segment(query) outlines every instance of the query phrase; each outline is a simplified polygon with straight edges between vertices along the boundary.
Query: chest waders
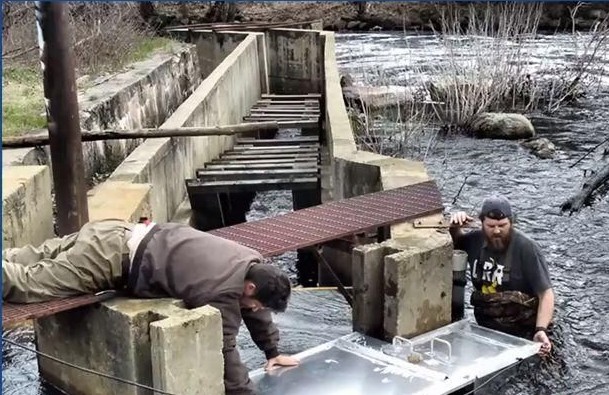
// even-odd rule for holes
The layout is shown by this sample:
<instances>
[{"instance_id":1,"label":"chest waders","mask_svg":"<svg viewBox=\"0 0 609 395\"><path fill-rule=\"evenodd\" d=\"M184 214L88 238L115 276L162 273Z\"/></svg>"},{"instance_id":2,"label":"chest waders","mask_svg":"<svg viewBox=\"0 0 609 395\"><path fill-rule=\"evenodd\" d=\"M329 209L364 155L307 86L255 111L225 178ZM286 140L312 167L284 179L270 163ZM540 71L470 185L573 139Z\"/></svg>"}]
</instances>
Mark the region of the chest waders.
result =
<instances>
[{"instance_id":1,"label":"chest waders","mask_svg":"<svg viewBox=\"0 0 609 395\"><path fill-rule=\"evenodd\" d=\"M472 294L470 302L474 308L474 313L476 320L480 325L520 337L531 338L535 329L538 303L538 298L523 292L512 290L510 286L511 254L510 247L501 260L494 261L488 254L484 254L484 246L480 251L479 257L472 271L472 281L476 289Z\"/></svg>"}]
</instances>

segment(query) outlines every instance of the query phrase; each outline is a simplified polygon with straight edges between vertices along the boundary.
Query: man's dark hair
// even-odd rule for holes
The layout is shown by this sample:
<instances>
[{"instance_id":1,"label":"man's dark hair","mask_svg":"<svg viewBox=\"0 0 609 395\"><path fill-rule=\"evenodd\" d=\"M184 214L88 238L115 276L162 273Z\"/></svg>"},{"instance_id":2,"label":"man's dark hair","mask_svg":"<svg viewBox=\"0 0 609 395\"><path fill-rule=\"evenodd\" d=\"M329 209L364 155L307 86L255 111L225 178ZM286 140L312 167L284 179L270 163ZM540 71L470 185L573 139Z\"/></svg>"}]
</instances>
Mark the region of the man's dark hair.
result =
<instances>
[{"instance_id":1,"label":"man's dark hair","mask_svg":"<svg viewBox=\"0 0 609 395\"><path fill-rule=\"evenodd\" d=\"M270 264L259 263L251 266L246 275L245 279L251 281L256 287L256 293L253 297L257 300L264 306L276 312L285 312L291 292L291 283L286 273L280 269Z\"/></svg>"}]
</instances>

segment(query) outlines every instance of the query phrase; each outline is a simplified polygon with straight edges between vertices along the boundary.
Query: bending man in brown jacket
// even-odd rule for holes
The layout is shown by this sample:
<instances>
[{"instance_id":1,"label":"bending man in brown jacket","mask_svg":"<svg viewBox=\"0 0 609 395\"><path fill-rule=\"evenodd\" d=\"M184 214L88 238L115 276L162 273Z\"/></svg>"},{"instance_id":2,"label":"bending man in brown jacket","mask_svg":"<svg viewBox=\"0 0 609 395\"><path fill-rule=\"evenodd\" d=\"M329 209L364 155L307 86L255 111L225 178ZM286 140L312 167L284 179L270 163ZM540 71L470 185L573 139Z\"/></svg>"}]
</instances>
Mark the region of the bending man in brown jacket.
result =
<instances>
[{"instance_id":1,"label":"bending man in brown jacket","mask_svg":"<svg viewBox=\"0 0 609 395\"><path fill-rule=\"evenodd\" d=\"M298 363L293 357L279 355L277 345L279 337L277 328L272 321L271 311L284 312L292 289L287 275L274 266L262 263L262 257L258 252L232 241L199 231L187 225L169 223L163 224L148 223L134 224L117 220L104 220L85 224L79 232L64 237L48 240L39 247L27 246L3 251L3 300L16 303L31 303L111 289L125 290L129 296L150 298L170 296L184 301L187 308L194 308L208 304L220 310L223 322L225 377L226 394L248 394L254 392L247 370L241 361L236 346L236 337L243 319L255 343L267 355L267 369L277 365L294 365Z\"/></svg>"}]
</instances>

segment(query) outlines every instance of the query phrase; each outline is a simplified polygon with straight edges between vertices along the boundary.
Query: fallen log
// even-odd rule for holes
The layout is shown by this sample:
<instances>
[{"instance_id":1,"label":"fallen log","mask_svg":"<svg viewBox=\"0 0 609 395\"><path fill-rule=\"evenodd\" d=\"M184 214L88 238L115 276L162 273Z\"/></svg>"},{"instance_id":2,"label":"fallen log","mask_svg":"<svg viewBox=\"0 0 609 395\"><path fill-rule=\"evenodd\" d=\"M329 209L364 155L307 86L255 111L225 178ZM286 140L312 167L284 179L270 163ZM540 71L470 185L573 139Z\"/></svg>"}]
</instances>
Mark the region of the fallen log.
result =
<instances>
[{"instance_id":1,"label":"fallen log","mask_svg":"<svg viewBox=\"0 0 609 395\"><path fill-rule=\"evenodd\" d=\"M82 131L81 134L82 141L116 140L121 139L150 138L181 137L204 136L231 135L261 131L277 131L280 127L290 127L280 122L271 121L267 122L256 122L231 125L206 127L187 127L160 129L158 128L149 128L129 130L123 129L113 129L97 131ZM2 139L2 148L28 148L49 145L49 138L48 133L43 134L8 137Z\"/></svg>"},{"instance_id":2,"label":"fallen log","mask_svg":"<svg viewBox=\"0 0 609 395\"><path fill-rule=\"evenodd\" d=\"M589 200L594 192L605 183L609 181L609 164L607 164L601 171L594 174L588 179L584 183L580 192L567 200L561 206L561 212L569 211L571 213L579 211Z\"/></svg>"}]
</instances>

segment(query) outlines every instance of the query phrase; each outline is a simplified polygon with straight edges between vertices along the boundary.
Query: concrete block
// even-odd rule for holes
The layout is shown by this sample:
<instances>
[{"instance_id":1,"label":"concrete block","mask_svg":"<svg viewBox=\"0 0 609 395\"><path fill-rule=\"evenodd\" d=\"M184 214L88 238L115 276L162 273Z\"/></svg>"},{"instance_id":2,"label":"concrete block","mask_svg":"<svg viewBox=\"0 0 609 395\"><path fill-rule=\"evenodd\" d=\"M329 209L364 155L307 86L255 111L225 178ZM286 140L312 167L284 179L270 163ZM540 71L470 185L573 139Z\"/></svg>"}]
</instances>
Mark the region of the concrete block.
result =
<instances>
[{"instance_id":1,"label":"concrete block","mask_svg":"<svg viewBox=\"0 0 609 395\"><path fill-rule=\"evenodd\" d=\"M89 193L88 201L90 221L112 218L136 222L141 217L154 218L149 200L150 197L151 185L147 184L138 184L121 181L108 181L101 184Z\"/></svg>"},{"instance_id":2,"label":"concrete block","mask_svg":"<svg viewBox=\"0 0 609 395\"><path fill-rule=\"evenodd\" d=\"M271 29L266 32L269 62L269 73L270 91L277 94L295 94L318 93L323 91L323 69L324 55L322 40L318 31L291 29Z\"/></svg>"},{"instance_id":3,"label":"concrete block","mask_svg":"<svg viewBox=\"0 0 609 395\"><path fill-rule=\"evenodd\" d=\"M223 381L224 371L222 349L223 345L222 334L222 321L220 311L210 306L204 306L199 308L152 323L150 327L152 366L154 387L163 390L176 394L187 395L218 395L224 393L224 385Z\"/></svg>"},{"instance_id":4,"label":"concrete block","mask_svg":"<svg viewBox=\"0 0 609 395\"><path fill-rule=\"evenodd\" d=\"M383 312L384 304L384 259L386 255L398 252L394 248L390 248L385 244L374 243L365 245L357 246L352 250L352 274L353 280L354 302L352 313L353 330L371 336L379 338L383 337L383 326L384 316Z\"/></svg>"},{"instance_id":5,"label":"concrete block","mask_svg":"<svg viewBox=\"0 0 609 395\"><path fill-rule=\"evenodd\" d=\"M151 328L152 322L178 317L184 326L181 333L185 337L179 341L175 337L172 343L155 341L155 354L171 355L172 350L166 349L161 353L158 346L163 343L168 347L179 346L188 343L189 339L204 338L218 339L217 324L199 325L205 311L211 318L216 316L206 309L193 312L182 308L182 302L172 299L134 299L116 298L109 301L72 310L36 320L35 329L38 350L70 363L141 384L152 387L156 380L153 375ZM39 358L39 368L41 376L66 393L77 395L106 395L110 394L133 395L152 395L151 391L78 370L44 358ZM191 382L198 382L200 374L212 383L223 382L223 375L213 376L213 371L196 370L191 372ZM210 355L221 353L221 344L210 342L208 348L216 344L219 348Z\"/></svg>"},{"instance_id":6,"label":"concrete block","mask_svg":"<svg viewBox=\"0 0 609 395\"><path fill-rule=\"evenodd\" d=\"M53 204L51 195L52 185L52 179L49 167L45 166L8 166L3 168L2 186L3 204L2 208L3 220L3 248L20 247L27 244L37 245L50 238L54 237L53 214Z\"/></svg>"},{"instance_id":7,"label":"concrete block","mask_svg":"<svg viewBox=\"0 0 609 395\"><path fill-rule=\"evenodd\" d=\"M451 322L452 274L452 243L448 242L438 244L432 247L422 248L418 246L407 247L404 251L385 257L384 280L385 284L384 291L385 298L384 319L385 337L389 339L396 335L407 337L412 337L438 328Z\"/></svg>"}]
</instances>

